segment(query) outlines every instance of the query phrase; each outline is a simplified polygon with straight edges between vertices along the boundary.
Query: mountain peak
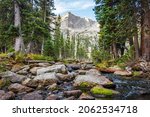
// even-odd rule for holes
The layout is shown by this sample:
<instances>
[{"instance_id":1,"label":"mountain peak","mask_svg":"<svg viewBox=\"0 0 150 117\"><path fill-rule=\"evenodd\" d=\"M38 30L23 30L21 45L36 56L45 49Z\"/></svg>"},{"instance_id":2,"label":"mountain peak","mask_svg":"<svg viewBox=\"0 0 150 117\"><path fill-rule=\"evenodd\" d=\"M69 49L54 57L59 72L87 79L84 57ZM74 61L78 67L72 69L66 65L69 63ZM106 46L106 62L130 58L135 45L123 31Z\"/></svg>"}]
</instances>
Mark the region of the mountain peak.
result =
<instances>
[{"instance_id":1,"label":"mountain peak","mask_svg":"<svg viewBox=\"0 0 150 117\"><path fill-rule=\"evenodd\" d=\"M77 16L70 12L66 12L65 15L62 16L62 20L66 19L67 18L78 17L80 16Z\"/></svg>"},{"instance_id":2,"label":"mountain peak","mask_svg":"<svg viewBox=\"0 0 150 117\"><path fill-rule=\"evenodd\" d=\"M85 29L93 27L93 25L97 24L97 22L92 20L88 18L82 18L79 16L77 16L70 12L67 12L63 17L62 15L62 20L61 27L67 29L65 28L78 29Z\"/></svg>"}]
</instances>

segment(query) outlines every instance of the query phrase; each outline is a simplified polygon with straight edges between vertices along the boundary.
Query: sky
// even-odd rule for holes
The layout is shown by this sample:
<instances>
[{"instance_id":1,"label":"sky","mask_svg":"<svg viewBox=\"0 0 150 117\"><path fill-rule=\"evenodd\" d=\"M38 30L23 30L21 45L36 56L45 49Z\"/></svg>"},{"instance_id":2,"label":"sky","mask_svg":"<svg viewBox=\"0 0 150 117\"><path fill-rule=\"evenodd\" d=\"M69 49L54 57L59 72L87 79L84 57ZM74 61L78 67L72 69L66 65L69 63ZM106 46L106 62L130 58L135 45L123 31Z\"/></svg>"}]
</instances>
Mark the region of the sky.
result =
<instances>
[{"instance_id":1,"label":"sky","mask_svg":"<svg viewBox=\"0 0 150 117\"><path fill-rule=\"evenodd\" d=\"M95 17L93 9L95 5L94 0L54 0L55 2L55 6L56 10L54 12L57 14L63 15L64 14L67 12L70 12L76 15L81 17L85 17L89 18L93 20L95 20Z\"/></svg>"}]
</instances>

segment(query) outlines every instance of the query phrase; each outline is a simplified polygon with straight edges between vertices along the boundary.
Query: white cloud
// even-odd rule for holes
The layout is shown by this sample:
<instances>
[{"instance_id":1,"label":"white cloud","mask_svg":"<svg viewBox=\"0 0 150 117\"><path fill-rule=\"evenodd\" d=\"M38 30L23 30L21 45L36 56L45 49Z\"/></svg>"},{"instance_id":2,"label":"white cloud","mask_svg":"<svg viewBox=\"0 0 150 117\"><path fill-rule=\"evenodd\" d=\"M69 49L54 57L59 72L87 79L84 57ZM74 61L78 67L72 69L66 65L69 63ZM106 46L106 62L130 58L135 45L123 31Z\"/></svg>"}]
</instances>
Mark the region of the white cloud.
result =
<instances>
[{"instance_id":1,"label":"white cloud","mask_svg":"<svg viewBox=\"0 0 150 117\"><path fill-rule=\"evenodd\" d=\"M68 11L72 11L83 10L87 9L91 7L94 7L94 3L93 0L53 0L55 1L55 5L56 9L55 12L56 14L60 14Z\"/></svg>"}]
</instances>

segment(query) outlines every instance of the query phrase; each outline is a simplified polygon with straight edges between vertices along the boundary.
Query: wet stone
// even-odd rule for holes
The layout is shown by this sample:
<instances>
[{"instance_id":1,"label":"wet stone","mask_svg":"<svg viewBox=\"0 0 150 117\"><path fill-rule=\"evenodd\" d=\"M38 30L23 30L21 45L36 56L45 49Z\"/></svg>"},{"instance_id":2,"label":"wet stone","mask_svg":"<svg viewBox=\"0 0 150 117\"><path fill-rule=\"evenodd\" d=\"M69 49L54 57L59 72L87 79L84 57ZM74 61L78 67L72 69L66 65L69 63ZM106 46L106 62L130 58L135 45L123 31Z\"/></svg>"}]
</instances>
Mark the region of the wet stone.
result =
<instances>
[{"instance_id":1,"label":"wet stone","mask_svg":"<svg viewBox=\"0 0 150 117\"><path fill-rule=\"evenodd\" d=\"M69 91L64 91L64 95L67 97L74 96L75 97L79 97L82 93L82 91L80 90L73 90Z\"/></svg>"},{"instance_id":2,"label":"wet stone","mask_svg":"<svg viewBox=\"0 0 150 117\"><path fill-rule=\"evenodd\" d=\"M29 93L23 96L22 100L42 100L43 98L44 97L37 92L32 92L30 93Z\"/></svg>"}]
</instances>

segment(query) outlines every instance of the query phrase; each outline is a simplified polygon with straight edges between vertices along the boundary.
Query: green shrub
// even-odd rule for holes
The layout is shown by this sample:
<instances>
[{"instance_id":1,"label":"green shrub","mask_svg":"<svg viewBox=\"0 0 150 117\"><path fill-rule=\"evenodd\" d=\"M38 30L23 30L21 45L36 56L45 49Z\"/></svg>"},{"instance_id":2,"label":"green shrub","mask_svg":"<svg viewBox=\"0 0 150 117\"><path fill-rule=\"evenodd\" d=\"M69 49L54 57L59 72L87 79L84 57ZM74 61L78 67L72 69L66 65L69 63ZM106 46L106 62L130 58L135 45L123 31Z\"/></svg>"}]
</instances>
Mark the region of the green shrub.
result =
<instances>
[{"instance_id":1,"label":"green shrub","mask_svg":"<svg viewBox=\"0 0 150 117\"><path fill-rule=\"evenodd\" d=\"M38 54L28 54L27 57L28 59L37 60L43 60L52 61L54 59L52 57L48 56L46 56Z\"/></svg>"},{"instance_id":2,"label":"green shrub","mask_svg":"<svg viewBox=\"0 0 150 117\"><path fill-rule=\"evenodd\" d=\"M101 63L97 63L96 66L97 67L101 69L105 69L109 67L109 65L107 61L102 61Z\"/></svg>"},{"instance_id":3,"label":"green shrub","mask_svg":"<svg viewBox=\"0 0 150 117\"><path fill-rule=\"evenodd\" d=\"M25 54L20 53L16 53L15 60L17 62L23 62L24 61L26 56L25 55Z\"/></svg>"},{"instance_id":4,"label":"green shrub","mask_svg":"<svg viewBox=\"0 0 150 117\"><path fill-rule=\"evenodd\" d=\"M7 56L7 54L5 53L0 53L0 58L6 58Z\"/></svg>"},{"instance_id":5,"label":"green shrub","mask_svg":"<svg viewBox=\"0 0 150 117\"><path fill-rule=\"evenodd\" d=\"M103 61L107 61L111 60L112 56L108 51L104 50L95 50L97 49L93 50L92 55L93 61L96 63L101 63Z\"/></svg>"},{"instance_id":6,"label":"green shrub","mask_svg":"<svg viewBox=\"0 0 150 117\"><path fill-rule=\"evenodd\" d=\"M131 61L134 57L134 48L132 46L123 56L115 60L115 62L118 66L123 67L125 67L126 63L126 62Z\"/></svg>"}]
</instances>

